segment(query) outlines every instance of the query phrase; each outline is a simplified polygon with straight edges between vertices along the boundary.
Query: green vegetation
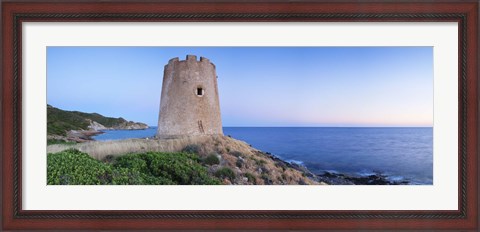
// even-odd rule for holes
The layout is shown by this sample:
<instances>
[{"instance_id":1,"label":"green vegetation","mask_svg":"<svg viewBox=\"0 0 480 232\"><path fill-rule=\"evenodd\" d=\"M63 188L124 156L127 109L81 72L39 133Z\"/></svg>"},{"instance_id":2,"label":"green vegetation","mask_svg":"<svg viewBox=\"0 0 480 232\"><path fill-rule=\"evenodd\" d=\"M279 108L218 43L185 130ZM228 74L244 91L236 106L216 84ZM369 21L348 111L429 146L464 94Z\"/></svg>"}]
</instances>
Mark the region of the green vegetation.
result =
<instances>
[{"instance_id":1,"label":"green vegetation","mask_svg":"<svg viewBox=\"0 0 480 232\"><path fill-rule=\"evenodd\" d=\"M226 178L232 181L234 180L236 176L233 170L227 167L224 167L219 169L215 172L215 176L219 178L224 179Z\"/></svg>"},{"instance_id":2,"label":"green vegetation","mask_svg":"<svg viewBox=\"0 0 480 232\"><path fill-rule=\"evenodd\" d=\"M238 158L239 157L243 157L244 156L241 152L237 151L232 151L234 152L230 152L230 154Z\"/></svg>"},{"instance_id":3,"label":"green vegetation","mask_svg":"<svg viewBox=\"0 0 480 232\"><path fill-rule=\"evenodd\" d=\"M256 164L260 166L264 165L265 163L266 165L266 161L262 159L258 160L255 160Z\"/></svg>"},{"instance_id":4,"label":"green vegetation","mask_svg":"<svg viewBox=\"0 0 480 232\"><path fill-rule=\"evenodd\" d=\"M47 105L47 134L61 135L65 136L67 131L72 130L78 130L87 129L90 123L82 117L72 112L68 111L64 111L54 107Z\"/></svg>"},{"instance_id":5,"label":"green vegetation","mask_svg":"<svg viewBox=\"0 0 480 232\"><path fill-rule=\"evenodd\" d=\"M262 159L258 159L252 156L253 157L248 157L251 159L256 162L254 163L259 166L264 166L262 165L266 164L266 161Z\"/></svg>"},{"instance_id":6,"label":"green vegetation","mask_svg":"<svg viewBox=\"0 0 480 232\"><path fill-rule=\"evenodd\" d=\"M187 185L193 184L196 185L204 185L219 184L218 180L210 177L208 174L207 169L199 163L200 159L197 155L185 153L167 153L149 152L147 153L126 155L117 158L117 162L114 165L115 167L130 168L152 176L165 178L174 182L174 184Z\"/></svg>"},{"instance_id":7,"label":"green vegetation","mask_svg":"<svg viewBox=\"0 0 480 232\"><path fill-rule=\"evenodd\" d=\"M273 181L268 174L264 173L263 174L262 172L261 177L264 181L264 182L266 185L270 185L273 184Z\"/></svg>"},{"instance_id":8,"label":"green vegetation","mask_svg":"<svg viewBox=\"0 0 480 232\"><path fill-rule=\"evenodd\" d=\"M256 179L256 178L253 174L246 172L248 173L243 174L245 175L246 178L247 176L248 182L255 184L257 184Z\"/></svg>"},{"instance_id":9,"label":"green vegetation","mask_svg":"<svg viewBox=\"0 0 480 232\"><path fill-rule=\"evenodd\" d=\"M183 148L182 152L193 154L199 154L200 148L199 146L195 144L190 144L192 145L188 145L184 148Z\"/></svg>"},{"instance_id":10,"label":"green vegetation","mask_svg":"<svg viewBox=\"0 0 480 232\"><path fill-rule=\"evenodd\" d=\"M48 154L47 182L51 185L213 185L222 183L217 178L209 176L206 168L199 163L199 157L193 154L181 153L168 153L152 152L137 154L131 154L119 157L111 157L103 162L94 159L87 154L72 149L61 152Z\"/></svg>"},{"instance_id":11,"label":"green vegetation","mask_svg":"<svg viewBox=\"0 0 480 232\"><path fill-rule=\"evenodd\" d=\"M211 165L221 164L220 163L220 161L217 155L218 154L212 153L203 160L204 164Z\"/></svg>"},{"instance_id":12,"label":"green vegetation","mask_svg":"<svg viewBox=\"0 0 480 232\"><path fill-rule=\"evenodd\" d=\"M124 118L117 118L105 117L99 114L95 113L86 113L75 111L65 111L54 107L50 105L47 105L47 135L57 135L66 136L66 132L72 130L87 130L90 124L88 120L95 121L107 127L113 127L120 124L127 122Z\"/></svg>"},{"instance_id":13,"label":"green vegetation","mask_svg":"<svg viewBox=\"0 0 480 232\"><path fill-rule=\"evenodd\" d=\"M48 154L47 159L47 184L83 184L87 185L98 184L105 184L100 177L107 175L112 171L110 167L102 164L89 156L76 150L68 150L63 152L52 154Z\"/></svg>"},{"instance_id":14,"label":"green vegetation","mask_svg":"<svg viewBox=\"0 0 480 232\"><path fill-rule=\"evenodd\" d=\"M59 144L63 144L68 145L76 144L76 142L71 141L67 141L60 139L47 139L47 145Z\"/></svg>"}]
</instances>

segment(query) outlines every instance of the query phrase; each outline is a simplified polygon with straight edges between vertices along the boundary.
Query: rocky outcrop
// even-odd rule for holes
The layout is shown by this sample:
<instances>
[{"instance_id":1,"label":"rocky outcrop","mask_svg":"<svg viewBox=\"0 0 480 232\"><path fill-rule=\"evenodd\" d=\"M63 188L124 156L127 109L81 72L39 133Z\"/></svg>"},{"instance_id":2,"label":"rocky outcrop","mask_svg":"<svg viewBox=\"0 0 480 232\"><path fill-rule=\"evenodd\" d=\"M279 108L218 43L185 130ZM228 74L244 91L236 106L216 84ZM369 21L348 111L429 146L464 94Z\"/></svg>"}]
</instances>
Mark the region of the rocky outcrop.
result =
<instances>
[{"instance_id":1,"label":"rocky outcrop","mask_svg":"<svg viewBox=\"0 0 480 232\"><path fill-rule=\"evenodd\" d=\"M89 121L90 125L87 127L91 130L98 131L104 130L108 130L108 128L101 124L95 121L88 119L87 120Z\"/></svg>"},{"instance_id":2,"label":"rocky outcrop","mask_svg":"<svg viewBox=\"0 0 480 232\"><path fill-rule=\"evenodd\" d=\"M101 134L104 132L93 130L81 130L79 131L75 130L71 130L67 132L67 134L66 141L83 142L85 142L93 140L92 136L99 135L97 134Z\"/></svg>"},{"instance_id":3,"label":"rocky outcrop","mask_svg":"<svg viewBox=\"0 0 480 232\"><path fill-rule=\"evenodd\" d=\"M348 175L340 173L325 172L316 176L316 180L327 183L331 185L407 185L411 183L407 180L397 181L392 181L388 180L388 176L378 173L373 174L364 176L358 176Z\"/></svg>"},{"instance_id":4,"label":"rocky outcrop","mask_svg":"<svg viewBox=\"0 0 480 232\"><path fill-rule=\"evenodd\" d=\"M107 129L122 130L140 130L149 128L150 127L146 124L137 122L129 121L125 121L118 125Z\"/></svg>"},{"instance_id":5,"label":"rocky outcrop","mask_svg":"<svg viewBox=\"0 0 480 232\"><path fill-rule=\"evenodd\" d=\"M91 130L97 131L108 130L140 130L149 128L147 124L137 122L129 121L124 121L116 125L111 127L107 127L95 121L88 119L86 120L88 120L90 124L88 127Z\"/></svg>"}]
</instances>

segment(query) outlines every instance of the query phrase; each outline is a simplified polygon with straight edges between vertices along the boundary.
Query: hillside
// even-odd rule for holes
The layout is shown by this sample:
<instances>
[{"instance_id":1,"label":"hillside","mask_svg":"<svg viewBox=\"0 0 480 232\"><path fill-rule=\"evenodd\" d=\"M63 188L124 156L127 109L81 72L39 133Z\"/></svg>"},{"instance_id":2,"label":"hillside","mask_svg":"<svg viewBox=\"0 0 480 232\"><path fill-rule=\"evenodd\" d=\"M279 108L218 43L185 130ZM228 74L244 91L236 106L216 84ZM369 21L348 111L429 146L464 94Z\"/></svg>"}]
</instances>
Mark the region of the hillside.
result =
<instances>
[{"instance_id":1,"label":"hillside","mask_svg":"<svg viewBox=\"0 0 480 232\"><path fill-rule=\"evenodd\" d=\"M148 125L138 122L128 121L120 117L120 118L107 117L96 113L87 113L76 111L67 111L56 108L50 105L47 105L47 134L50 139L73 140L73 141L82 142L79 140L89 140L89 136L97 134L102 130L123 129L144 129L148 128ZM78 137L81 139L76 139Z\"/></svg>"},{"instance_id":2,"label":"hillside","mask_svg":"<svg viewBox=\"0 0 480 232\"><path fill-rule=\"evenodd\" d=\"M225 136L213 136L198 136L173 139L134 139L111 141L93 141L85 143L68 145L62 144L51 145L47 147L47 152L52 158L57 156L62 157L61 153L73 156L79 152L73 152L72 148L79 151L86 158L91 157L88 162L92 162L109 170L105 165L111 164L116 168L133 168L138 170L126 170L126 176L138 176L145 175L149 176L157 172L158 165L169 164L163 166L162 170L166 168L171 171L160 172L152 177L135 178L120 182L105 182L94 177L92 182L85 182L89 184L99 183L104 184L152 184L161 183L166 179L159 180L154 178L166 177L175 184L205 184L204 181L210 182L210 178L204 177L201 182L189 181L180 181L172 176L191 176L192 172L196 175L205 175L216 180L221 184L246 185L252 184L257 185L273 185L324 184L316 180L316 176L303 167L283 161L269 154L260 151L241 141ZM60 177L52 177L49 183L63 184ZM65 161L64 166L72 165L70 161ZM72 174L79 163L76 163L72 169ZM154 182L145 181L149 178ZM141 174L131 174L137 171ZM157 159L154 163L151 159ZM190 169L199 166L194 170Z\"/></svg>"}]
</instances>

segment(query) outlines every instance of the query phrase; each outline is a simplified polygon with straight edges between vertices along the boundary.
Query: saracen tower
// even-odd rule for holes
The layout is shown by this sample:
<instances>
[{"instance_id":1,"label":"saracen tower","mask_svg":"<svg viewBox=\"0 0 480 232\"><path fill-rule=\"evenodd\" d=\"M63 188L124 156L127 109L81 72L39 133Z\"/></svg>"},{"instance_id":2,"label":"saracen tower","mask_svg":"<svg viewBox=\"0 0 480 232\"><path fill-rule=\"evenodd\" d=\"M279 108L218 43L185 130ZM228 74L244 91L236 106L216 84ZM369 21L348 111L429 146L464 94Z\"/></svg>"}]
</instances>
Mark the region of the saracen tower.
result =
<instances>
[{"instance_id":1,"label":"saracen tower","mask_svg":"<svg viewBox=\"0 0 480 232\"><path fill-rule=\"evenodd\" d=\"M223 134L220 112L219 98L215 65L206 58L202 57L197 62L197 57L193 55L187 55L186 60L180 60L176 58L171 59L165 67L163 81L160 104L160 110L156 138L173 138L186 136L207 135L219 135Z\"/></svg>"}]
</instances>

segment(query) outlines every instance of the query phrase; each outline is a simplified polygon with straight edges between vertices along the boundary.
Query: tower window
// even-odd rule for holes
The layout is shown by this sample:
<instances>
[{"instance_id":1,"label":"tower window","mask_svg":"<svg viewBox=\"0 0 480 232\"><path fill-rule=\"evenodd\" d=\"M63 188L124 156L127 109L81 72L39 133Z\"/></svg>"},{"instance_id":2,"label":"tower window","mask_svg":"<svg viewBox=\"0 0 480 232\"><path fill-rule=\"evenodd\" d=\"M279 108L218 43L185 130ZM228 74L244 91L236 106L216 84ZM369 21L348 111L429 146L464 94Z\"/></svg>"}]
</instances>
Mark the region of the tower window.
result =
<instances>
[{"instance_id":1,"label":"tower window","mask_svg":"<svg viewBox=\"0 0 480 232\"><path fill-rule=\"evenodd\" d=\"M203 96L204 94L204 89L200 87L198 87L196 92L197 96Z\"/></svg>"}]
</instances>

